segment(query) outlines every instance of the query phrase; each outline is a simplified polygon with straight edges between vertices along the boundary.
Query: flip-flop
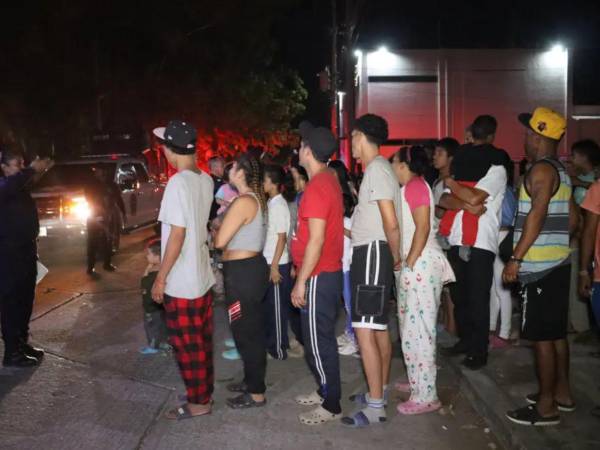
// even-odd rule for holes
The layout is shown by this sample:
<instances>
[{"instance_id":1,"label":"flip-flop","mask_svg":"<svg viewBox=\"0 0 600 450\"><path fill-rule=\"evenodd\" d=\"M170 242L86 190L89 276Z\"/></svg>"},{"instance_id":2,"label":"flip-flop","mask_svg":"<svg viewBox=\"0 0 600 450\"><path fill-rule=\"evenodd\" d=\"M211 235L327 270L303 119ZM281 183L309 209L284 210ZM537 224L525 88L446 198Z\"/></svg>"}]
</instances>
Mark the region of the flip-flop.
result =
<instances>
[{"instance_id":1,"label":"flip-flop","mask_svg":"<svg viewBox=\"0 0 600 450\"><path fill-rule=\"evenodd\" d=\"M260 402L255 401L252 397L250 393L244 393L236 397L227 399L226 402L229 407L233 409L246 409L256 407L262 407L266 405L267 401L266 399Z\"/></svg>"},{"instance_id":2,"label":"flip-flop","mask_svg":"<svg viewBox=\"0 0 600 450\"><path fill-rule=\"evenodd\" d=\"M379 417L379 422L370 422L368 418L363 411L359 411L350 417L342 417L341 421L343 425L353 428L364 428L373 424L378 423L383 423L387 421L387 417Z\"/></svg>"},{"instance_id":3,"label":"flip-flop","mask_svg":"<svg viewBox=\"0 0 600 450\"><path fill-rule=\"evenodd\" d=\"M211 414L211 407L205 412L198 414L192 414L187 403L175 408L169 410L165 415L166 418L170 420L177 420L177 421L206 415Z\"/></svg>"},{"instance_id":4,"label":"flip-flop","mask_svg":"<svg viewBox=\"0 0 600 450\"><path fill-rule=\"evenodd\" d=\"M523 407L516 410L507 412L506 417L514 423L527 426L552 426L560 424L560 416L558 415L547 417L541 416L534 405L528 405L530 406Z\"/></svg>"},{"instance_id":5,"label":"flip-flop","mask_svg":"<svg viewBox=\"0 0 600 450\"><path fill-rule=\"evenodd\" d=\"M574 412L576 409L576 405L575 403L569 404L571 405L561 403L557 401L556 402L559 411L564 412ZM528 404L534 405L538 403L539 401L540 394L538 393L533 393L535 394L530 394L525 397L526 400Z\"/></svg>"}]
</instances>

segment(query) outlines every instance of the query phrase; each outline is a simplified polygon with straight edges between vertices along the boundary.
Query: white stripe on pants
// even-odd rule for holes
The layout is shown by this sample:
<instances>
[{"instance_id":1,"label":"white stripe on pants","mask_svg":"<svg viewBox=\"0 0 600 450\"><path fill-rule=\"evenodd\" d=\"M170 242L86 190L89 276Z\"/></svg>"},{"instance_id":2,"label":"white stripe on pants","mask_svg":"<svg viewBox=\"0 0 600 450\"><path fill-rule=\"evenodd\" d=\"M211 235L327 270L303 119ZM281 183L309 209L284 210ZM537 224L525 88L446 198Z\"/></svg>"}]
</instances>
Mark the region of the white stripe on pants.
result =
<instances>
[{"instance_id":1,"label":"white stripe on pants","mask_svg":"<svg viewBox=\"0 0 600 450\"><path fill-rule=\"evenodd\" d=\"M321 386L325 386L327 384L326 380L326 376L319 351L317 332L316 315L316 302L317 296L316 296L318 276L310 277L308 294L310 297L308 303L308 315L310 335L310 343L315 362L315 366L320 378Z\"/></svg>"}]
</instances>

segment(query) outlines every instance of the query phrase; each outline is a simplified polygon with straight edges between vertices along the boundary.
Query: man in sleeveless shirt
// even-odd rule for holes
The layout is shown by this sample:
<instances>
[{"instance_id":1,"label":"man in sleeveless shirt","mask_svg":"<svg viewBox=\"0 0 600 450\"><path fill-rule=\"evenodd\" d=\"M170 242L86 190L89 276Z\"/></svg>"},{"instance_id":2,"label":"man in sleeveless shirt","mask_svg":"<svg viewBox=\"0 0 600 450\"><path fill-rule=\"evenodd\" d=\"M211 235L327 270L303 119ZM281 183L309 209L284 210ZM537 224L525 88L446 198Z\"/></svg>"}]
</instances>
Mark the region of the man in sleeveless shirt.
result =
<instances>
[{"instance_id":1,"label":"man in sleeveless shirt","mask_svg":"<svg viewBox=\"0 0 600 450\"><path fill-rule=\"evenodd\" d=\"M527 113L519 115L520 122L526 127L525 150L531 166L524 178L519 197L519 209L515 225L513 255L504 270L503 277L505 283L512 283L518 280L523 284L523 312L521 336L534 343L539 391L526 396L526 400L529 405L507 413L507 418L517 424L529 426L556 425L560 423L559 411L568 412L575 410L568 379L569 363L569 350L566 338L567 332L570 276L570 259L569 236L576 225L570 180L563 165L557 160L557 150L566 127L566 121L561 115L549 109L539 107L531 114Z\"/></svg>"}]
</instances>

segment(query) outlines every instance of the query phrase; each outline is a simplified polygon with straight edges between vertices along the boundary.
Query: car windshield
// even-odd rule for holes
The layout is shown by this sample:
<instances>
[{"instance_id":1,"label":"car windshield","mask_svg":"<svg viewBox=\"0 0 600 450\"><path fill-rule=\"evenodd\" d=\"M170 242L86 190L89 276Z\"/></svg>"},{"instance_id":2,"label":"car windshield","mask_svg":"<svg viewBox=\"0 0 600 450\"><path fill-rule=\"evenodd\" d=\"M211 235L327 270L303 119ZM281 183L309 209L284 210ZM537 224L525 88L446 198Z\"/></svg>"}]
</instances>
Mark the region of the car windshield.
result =
<instances>
[{"instance_id":1,"label":"car windshield","mask_svg":"<svg viewBox=\"0 0 600 450\"><path fill-rule=\"evenodd\" d=\"M51 168L43 177L38 184L36 188L49 188L57 186L80 186L87 185L94 181L95 172L100 169L107 179L114 180L114 176L116 167L116 163L92 163L88 164L58 164Z\"/></svg>"}]
</instances>

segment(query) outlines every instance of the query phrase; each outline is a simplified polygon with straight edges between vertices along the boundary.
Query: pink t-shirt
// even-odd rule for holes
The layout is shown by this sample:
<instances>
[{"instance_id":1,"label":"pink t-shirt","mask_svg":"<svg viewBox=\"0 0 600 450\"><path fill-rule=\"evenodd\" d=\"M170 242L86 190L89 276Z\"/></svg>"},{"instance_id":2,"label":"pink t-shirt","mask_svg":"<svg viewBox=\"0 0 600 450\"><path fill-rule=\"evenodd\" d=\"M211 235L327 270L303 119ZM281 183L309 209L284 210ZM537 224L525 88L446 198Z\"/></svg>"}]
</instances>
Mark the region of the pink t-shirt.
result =
<instances>
[{"instance_id":1,"label":"pink t-shirt","mask_svg":"<svg viewBox=\"0 0 600 450\"><path fill-rule=\"evenodd\" d=\"M430 195L428 187L426 181L421 177L414 177L405 185L405 197L411 211L412 212L417 208L421 206L430 206Z\"/></svg>"},{"instance_id":2,"label":"pink t-shirt","mask_svg":"<svg viewBox=\"0 0 600 450\"><path fill-rule=\"evenodd\" d=\"M590 186L581 205L582 208L594 214L600 215L600 180ZM595 263L594 274L594 282L600 282L600 226L598 226L596 234L594 258Z\"/></svg>"}]
</instances>

